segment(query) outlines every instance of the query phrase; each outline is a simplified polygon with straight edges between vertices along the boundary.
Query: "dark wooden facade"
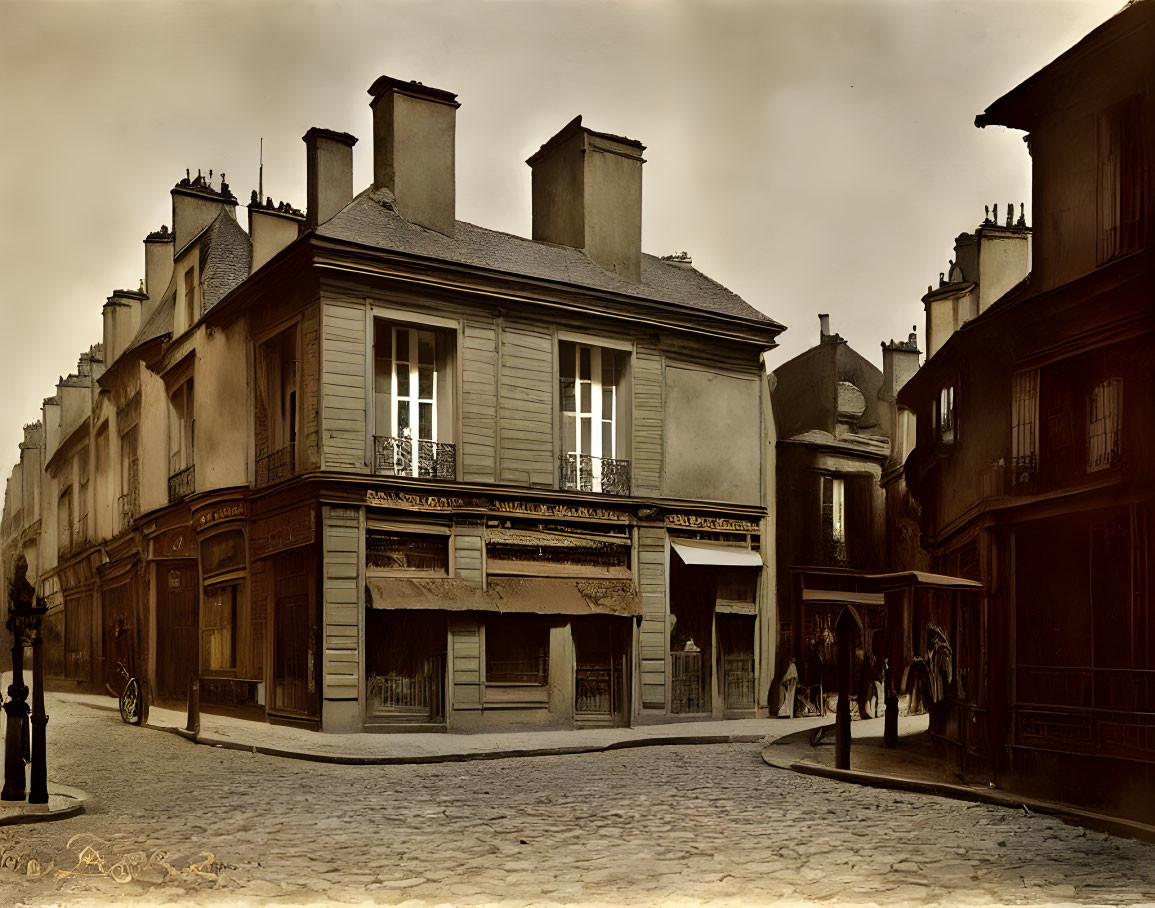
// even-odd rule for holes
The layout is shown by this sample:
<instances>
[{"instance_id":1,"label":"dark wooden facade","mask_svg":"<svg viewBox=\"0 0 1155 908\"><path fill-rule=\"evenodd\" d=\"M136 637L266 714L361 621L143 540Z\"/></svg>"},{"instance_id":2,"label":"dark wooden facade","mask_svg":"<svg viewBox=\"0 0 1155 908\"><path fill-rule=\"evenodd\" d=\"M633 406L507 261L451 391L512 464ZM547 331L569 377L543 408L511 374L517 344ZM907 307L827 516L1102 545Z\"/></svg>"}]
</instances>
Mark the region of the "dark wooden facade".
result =
<instances>
[{"instance_id":1,"label":"dark wooden facade","mask_svg":"<svg viewBox=\"0 0 1155 908\"><path fill-rule=\"evenodd\" d=\"M899 401L918 415L918 442L905 471L911 490L922 506L924 540L937 571L981 579L985 592L954 632L977 699L955 719L971 727L969 747L955 734L956 753L965 764L1003 785L1053 799L1073 801L1151 821L1155 813L1155 617L1152 611L1152 466L1155 420L1150 398L1155 362L1151 179L1155 169L1155 7L1138 3L1115 16L1064 55L991 106L977 122L1028 129L1034 176L1035 244L1033 272L1026 281L957 332L904 388Z\"/></svg>"}]
</instances>

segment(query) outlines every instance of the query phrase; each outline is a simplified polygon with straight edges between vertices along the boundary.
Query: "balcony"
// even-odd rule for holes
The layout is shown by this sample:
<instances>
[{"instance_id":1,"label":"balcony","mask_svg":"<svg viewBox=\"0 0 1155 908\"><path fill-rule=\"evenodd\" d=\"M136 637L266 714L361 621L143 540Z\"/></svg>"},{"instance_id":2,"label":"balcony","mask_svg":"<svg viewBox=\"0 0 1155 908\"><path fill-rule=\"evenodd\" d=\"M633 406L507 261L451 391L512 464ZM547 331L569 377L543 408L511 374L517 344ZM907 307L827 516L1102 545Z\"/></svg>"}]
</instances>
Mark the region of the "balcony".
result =
<instances>
[{"instance_id":1,"label":"balcony","mask_svg":"<svg viewBox=\"0 0 1155 908\"><path fill-rule=\"evenodd\" d=\"M567 490L600 492L604 494L629 496L631 487L630 460L594 457L590 455L564 454L560 458L560 477L561 487Z\"/></svg>"},{"instance_id":2,"label":"balcony","mask_svg":"<svg viewBox=\"0 0 1155 908\"><path fill-rule=\"evenodd\" d=\"M1038 462L1035 453L1006 459L1002 459L979 472L979 491L982 498L996 498L1010 496L1035 494L1038 490Z\"/></svg>"},{"instance_id":3,"label":"balcony","mask_svg":"<svg viewBox=\"0 0 1155 908\"><path fill-rule=\"evenodd\" d=\"M257 459L256 464L256 485L263 486L279 482L292 476L295 472L295 446L291 444Z\"/></svg>"},{"instance_id":4,"label":"balcony","mask_svg":"<svg viewBox=\"0 0 1155 908\"><path fill-rule=\"evenodd\" d=\"M374 457L373 470L375 474L447 480L456 480L456 446L448 443L380 436L374 436ZM414 448L416 444L416 464L414 460Z\"/></svg>"},{"instance_id":5,"label":"balcony","mask_svg":"<svg viewBox=\"0 0 1155 908\"><path fill-rule=\"evenodd\" d=\"M172 474L168 482L169 502L173 503L182 499L192 493L195 487L195 478L194 474L195 466L189 466Z\"/></svg>"}]
</instances>

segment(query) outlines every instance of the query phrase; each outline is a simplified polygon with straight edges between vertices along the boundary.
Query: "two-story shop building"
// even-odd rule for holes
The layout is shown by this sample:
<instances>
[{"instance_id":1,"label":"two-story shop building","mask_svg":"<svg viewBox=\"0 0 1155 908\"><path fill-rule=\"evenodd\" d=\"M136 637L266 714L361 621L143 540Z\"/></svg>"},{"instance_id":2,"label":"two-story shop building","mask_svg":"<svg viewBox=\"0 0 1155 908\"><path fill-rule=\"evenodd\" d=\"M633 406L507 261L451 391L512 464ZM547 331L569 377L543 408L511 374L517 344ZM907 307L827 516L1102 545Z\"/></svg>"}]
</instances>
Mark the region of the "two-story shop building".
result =
<instances>
[{"instance_id":1,"label":"two-story shop building","mask_svg":"<svg viewBox=\"0 0 1155 908\"><path fill-rule=\"evenodd\" d=\"M232 194L199 178L174 189L174 234L149 235L153 247L166 242L173 268L126 302L123 352L107 352L99 382L116 406L121 451L134 407L137 462L108 469L107 496L133 496L95 557L95 626L106 629L120 599L101 592L104 575L125 578L136 659L157 700L182 701L190 679L199 678L202 703L232 706L250 716L344 732L388 728L470 730L516 725L554 727L765 714L776 646L773 541L770 518L773 425L763 359L783 327L693 268L687 255L659 258L641 253L642 144L570 122L532 156L533 239L481 228L455 219L455 95L383 77L372 85L373 182L354 195L351 135L316 128L305 134L308 197L305 215L253 199L248 235L236 224Z\"/></svg>"}]
</instances>

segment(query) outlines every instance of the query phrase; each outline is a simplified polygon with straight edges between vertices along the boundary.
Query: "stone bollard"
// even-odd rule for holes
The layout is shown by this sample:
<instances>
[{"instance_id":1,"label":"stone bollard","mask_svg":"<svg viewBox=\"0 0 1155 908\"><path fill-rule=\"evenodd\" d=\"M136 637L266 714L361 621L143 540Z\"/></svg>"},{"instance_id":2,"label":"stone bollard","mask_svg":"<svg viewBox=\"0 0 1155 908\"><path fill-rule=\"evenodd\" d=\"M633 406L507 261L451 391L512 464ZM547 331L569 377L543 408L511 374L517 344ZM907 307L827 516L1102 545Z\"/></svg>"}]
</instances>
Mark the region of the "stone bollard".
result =
<instances>
[{"instance_id":1,"label":"stone bollard","mask_svg":"<svg viewBox=\"0 0 1155 908\"><path fill-rule=\"evenodd\" d=\"M188 697L188 714L186 726L186 730L194 735L199 734L200 729L199 708L199 679L194 678L190 681Z\"/></svg>"}]
</instances>

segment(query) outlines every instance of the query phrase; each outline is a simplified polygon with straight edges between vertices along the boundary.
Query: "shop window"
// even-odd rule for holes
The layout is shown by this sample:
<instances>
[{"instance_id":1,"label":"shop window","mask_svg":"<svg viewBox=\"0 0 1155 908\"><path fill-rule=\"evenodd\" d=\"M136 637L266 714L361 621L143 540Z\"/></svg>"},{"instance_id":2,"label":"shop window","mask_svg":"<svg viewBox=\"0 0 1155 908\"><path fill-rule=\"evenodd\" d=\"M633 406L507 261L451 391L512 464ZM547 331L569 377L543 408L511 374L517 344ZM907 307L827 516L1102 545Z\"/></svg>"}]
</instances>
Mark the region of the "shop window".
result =
<instances>
[{"instance_id":1,"label":"shop window","mask_svg":"<svg viewBox=\"0 0 1155 908\"><path fill-rule=\"evenodd\" d=\"M1121 451L1122 379L1114 378L1100 383L1093 387L1088 397L1088 423L1087 472L1109 468L1115 462Z\"/></svg>"},{"instance_id":2,"label":"shop window","mask_svg":"<svg viewBox=\"0 0 1155 908\"><path fill-rule=\"evenodd\" d=\"M506 615L488 619L485 626L485 679L487 684L511 684L545 686L548 682L549 626L539 617L535 616Z\"/></svg>"},{"instance_id":3,"label":"shop window","mask_svg":"<svg viewBox=\"0 0 1155 908\"><path fill-rule=\"evenodd\" d=\"M374 471L381 474L456 480L456 446L452 443L453 431L452 397L453 391L452 365L454 332L442 329L394 324L379 320L375 328L374 351Z\"/></svg>"},{"instance_id":4,"label":"shop window","mask_svg":"<svg viewBox=\"0 0 1155 908\"><path fill-rule=\"evenodd\" d=\"M402 574L416 574L432 576L448 576L448 536L437 536L390 532L370 529L367 534L366 543L367 568L375 573L384 574L396 572Z\"/></svg>"},{"instance_id":5,"label":"shop window","mask_svg":"<svg viewBox=\"0 0 1155 908\"><path fill-rule=\"evenodd\" d=\"M233 672L236 668L236 640L238 583L226 583L209 586L205 589L201 614L201 674L209 674L217 672Z\"/></svg>"},{"instance_id":6,"label":"shop window","mask_svg":"<svg viewBox=\"0 0 1155 908\"><path fill-rule=\"evenodd\" d=\"M624 376L628 365L628 353L586 344L562 341L559 345L559 369L562 442L561 467L561 486L567 489L628 495L630 491L630 465L626 452Z\"/></svg>"},{"instance_id":7,"label":"shop window","mask_svg":"<svg viewBox=\"0 0 1155 908\"><path fill-rule=\"evenodd\" d=\"M1144 243L1144 224L1146 217L1148 184L1143 136L1143 112L1141 99L1137 95L1103 112L1098 119L1098 181L1099 263L1140 250Z\"/></svg>"},{"instance_id":8,"label":"shop window","mask_svg":"<svg viewBox=\"0 0 1155 908\"><path fill-rule=\"evenodd\" d=\"M298 378L297 327L293 326L260 345L257 352L255 386L257 391L255 413L256 483L262 485L277 482L294 474L296 469L296 448L298 425Z\"/></svg>"}]
</instances>

